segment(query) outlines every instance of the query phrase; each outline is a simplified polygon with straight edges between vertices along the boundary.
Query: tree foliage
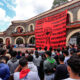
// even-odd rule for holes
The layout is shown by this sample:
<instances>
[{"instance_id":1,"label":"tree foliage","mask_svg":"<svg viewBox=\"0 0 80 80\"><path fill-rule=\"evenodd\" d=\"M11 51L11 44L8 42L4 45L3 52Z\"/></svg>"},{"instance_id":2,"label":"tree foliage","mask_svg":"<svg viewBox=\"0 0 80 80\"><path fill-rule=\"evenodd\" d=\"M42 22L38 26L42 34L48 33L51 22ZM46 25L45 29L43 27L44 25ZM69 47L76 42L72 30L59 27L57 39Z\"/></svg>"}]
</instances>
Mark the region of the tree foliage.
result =
<instances>
[{"instance_id":1,"label":"tree foliage","mask_svg":"<svg viewBox=\"0 0 80 80\"><path fill-rule=\"evenodd\" d=\"M52 8L53 8L58 5L62 4L66 2L68 2L68 0L54 0Z\"/></svg>"}]
</instances>

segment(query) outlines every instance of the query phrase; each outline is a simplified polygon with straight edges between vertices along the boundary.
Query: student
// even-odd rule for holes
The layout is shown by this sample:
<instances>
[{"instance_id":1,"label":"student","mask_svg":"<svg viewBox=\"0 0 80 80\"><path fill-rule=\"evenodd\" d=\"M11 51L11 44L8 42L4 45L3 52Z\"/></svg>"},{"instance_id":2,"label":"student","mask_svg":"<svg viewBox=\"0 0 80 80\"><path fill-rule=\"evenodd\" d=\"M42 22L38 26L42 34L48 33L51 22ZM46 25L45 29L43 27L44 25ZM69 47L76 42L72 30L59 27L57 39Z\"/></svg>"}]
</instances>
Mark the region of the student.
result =
<instances>
[{"instance_id":1,"label":"student","mask_svg":"<svg viewBox=\"0 0 80 80\"><path fill-rule=\"evenodd\" d=\"M14 80L40 80L38 75L37 72L35 72L31 71L28 67L28 63L26 58L24 57L25 58L21 58L19 62L19 65L15 71L14 76ZM22 70L20 72L18 71L21 67Z\"/></svg>"},{"instance_id":2,"label":"student","mask_svg":"<svg viewBox=\"0 0 80 80\"><path fill-rule=\"evenodd\" d=\"M22 58L21 57L20 54L21 56L21 51L18 51L18 53L16 57L18 59Z\"/></svg>"},{"instance_id":3,"label":"student","mask_svg":"<svg viewBox=\"0 0 80 80\"><path fill-rule=\"evenodd\" d=\"M43 80L51 80L54 76L55 69L57 65L56 60L55 59L51 57L51 51L47 51L45 55L47 59L45 60L43 65L44 73L45 77L44 75L45 79Z\"/></svg>"},{"instance_id":4,"label":"student","mask_svg":"<svg viewBox=\"0 0 80 80\"><path fill-rule=\"evenodd\" d=\"M6 63L6 59L4 57L0 57L0 79L3 80L9 80L10 74L9 68L7 64Z\"/></svg>"},{"instance_id":5,"label":"student","mask_svg":"<svg viewBox=\"0 0 80 80\"><path fill-rule=\"evenodd\" d=\"M65 65L64 62L65 57L63 55L59 55L59 63L61 63L57 66L55 74L54 80L61 80L69 77L68 74L66 63Z\"/></svg>"},{"instance_id":6,"label":"student","mask_svg":"<svg viewBox=\"0 0 80 80\"><path fill-rule=\"evenodd\" d=\"M76 54L72 56L71 56L67 63L68 63L68 68L67 66L68 69L68 73L69 71L70 78L64 79L65 80L80 80L80 53L78 53Z\"/></svg>"},{"instance_id":7,"label":"student","mask_svg":"<svg viewBox=\"0 0 80 80\"><path fill-rule=\"evenodd\" d=\"M65 50L63 52L64 57L65 56L64 62L67 66L67 61L70 57L68 52L69 51Z\"/></svg>"},{"instance_id":8,"label":"student","mask_svg":"<svg viewBox=\"0 0 80 80\"><path fill-rule=\"evenodd\" d=\"M12 57L7 63L10 69L10 73L12 76L19 63L19 61L16 57L17 53L16 51L13 51L11 55Z\"/></svg>"},{"instance_id":9,"label":"student","mask_svg":"<svg viewBox=\"0 0 80 80\"><path fill-rule=\"evenodd\" d=\"M36 72L38 72L37 68L34 64L33 61L33 57L34 56L30 55L26 58L28 58L28 67L31 71Z\"/></svg>"}]
</instances>

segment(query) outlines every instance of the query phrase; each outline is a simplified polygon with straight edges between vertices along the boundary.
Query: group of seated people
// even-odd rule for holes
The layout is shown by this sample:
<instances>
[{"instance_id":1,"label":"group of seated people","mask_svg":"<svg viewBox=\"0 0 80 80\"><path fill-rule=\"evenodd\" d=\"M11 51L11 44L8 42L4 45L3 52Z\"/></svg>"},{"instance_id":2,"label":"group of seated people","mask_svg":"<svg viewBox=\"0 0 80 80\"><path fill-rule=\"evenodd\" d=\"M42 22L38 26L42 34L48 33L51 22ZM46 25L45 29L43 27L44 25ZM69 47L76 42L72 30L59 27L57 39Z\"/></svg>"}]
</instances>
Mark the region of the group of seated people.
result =
<instances>
[{"instance_id":1,"label":"group of seated people","mask_svg":"<svg viewBox=\"0 0 80 80\"><path fill-rule=\"evenodd\" d=\"M53 49L50 47L48 51L46 46L43 51L43 48L42 50L40 46L39 50L37 47L34 51L32 50L26 50L25 53L24 53L20 51L8 50L0 49L0 80L80 80L80 47L76 48L72 45L70 47L66 48L61 48L63 49L57 48L58 49Z\"/></svg>"}]
</instances>

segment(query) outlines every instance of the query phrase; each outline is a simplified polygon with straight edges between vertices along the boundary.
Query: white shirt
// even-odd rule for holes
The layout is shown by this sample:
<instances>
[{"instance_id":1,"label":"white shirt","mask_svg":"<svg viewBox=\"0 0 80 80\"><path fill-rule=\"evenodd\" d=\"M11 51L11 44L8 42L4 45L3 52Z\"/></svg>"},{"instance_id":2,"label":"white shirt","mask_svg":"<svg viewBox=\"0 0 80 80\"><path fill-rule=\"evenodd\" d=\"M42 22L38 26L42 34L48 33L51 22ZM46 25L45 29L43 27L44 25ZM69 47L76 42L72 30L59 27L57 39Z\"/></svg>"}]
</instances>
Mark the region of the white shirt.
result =
<instances>
[{"instance_id":1,"label":"white shirt","mask_svg":"<svg viewBox=\"0 0 80 80\"><path fill-rule=\"evenodd\" d=\"M70 57L71 56L66 56L64 62L67 66L67 61Z\"/></svg>"},{"instance_id":2,"label":"white shirt","mask_svg":"<svg viewBox=\"0 0 80 80\"><path fill-rule=\"evenodd\" d=\"M28 62L28 67L31 71L36 72L38 72L37 68L34 64L33 62Z\"/></svg>"},{"instance_id":3,"label":"white shirt","mask_svg":"<svg viewBox=\"0 0 80 80\"><path fill-rule=\"evenodd\" d=\"M40 80L38 75L37 72L32 72L31 70L28 74L26 79L24 80ZM21 72L15 72L13 78L14 76L14 80L23 80L25 79L21 79L19 78L20 74L19 73Z\"/></svg>"}]
</instances>

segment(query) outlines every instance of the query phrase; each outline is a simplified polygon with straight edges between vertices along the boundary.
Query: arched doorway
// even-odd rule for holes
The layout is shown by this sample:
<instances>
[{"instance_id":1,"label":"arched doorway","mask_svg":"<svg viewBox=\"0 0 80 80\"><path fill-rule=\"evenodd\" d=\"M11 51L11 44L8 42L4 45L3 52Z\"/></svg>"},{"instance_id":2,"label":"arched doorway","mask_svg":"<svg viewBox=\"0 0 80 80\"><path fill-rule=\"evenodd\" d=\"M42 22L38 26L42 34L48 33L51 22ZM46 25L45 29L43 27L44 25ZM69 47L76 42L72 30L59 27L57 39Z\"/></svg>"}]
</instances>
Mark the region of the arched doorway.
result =
<instances>
[{"instance_id":1,"label":"arched doorway","mask_svg":"<svg viewBox=\"0 0 80 80\"><path fill-rule=\"evenodd\" d=\"M22 38L18 38L16 41L16 44L21 45L19 44L23 44L23 39Z\"/></svg>"},{"instance_id":2,"label":"arched doorway","mask_svg":"<svg viewBox=\"0 0 80 80\"><path fill-rule=\"evenodd\" d=\"M70 15L68 13L67 16L66 24L69 24L70 22Z\"/></svg>"},{"instance_id":3,"label":"arched doorway","mask_svg":"<svg viewBox=\"0 0 80 80\"><path fill-rule=\"evenodd\" d=\"M4 39L0 38L0 44L3 44L3 40Z\"/></svg>"},{"instance_id":4,"label":"arched doorway","mask_svg":"<svg viewBox=\"0 0 80 80\"><path fill-rule=\"evenodd\" d=\"M32 37L29 41L30 44L35 44L35 37Z\"/></svg>"},{"instance_id":5,"label":"arched doorway","mask_svg":"<svg viewBox=\"0 0 80 80\"><path fill-rule=\"evenodd\" d=\"M33 29L33 25L30 26L30 31L35 31Z\"/></svg>"},{"instance_id":6,"label":"arched doorway","mask_svg":"<svg viewBox=\"0 0 80 80\"><path fill-rule=\"evenodd\" d=\"M6 38L6 44L7 46L10 45L10 38Z\"/></svg>"},{"instance_id":7,"label":"arched doorway","mask_svg":"<svg viewBox=\"0 0 80 80\"><path fill-rule=\"evenodd\" d=\"M22 33L23 32L23 28L22 27L18 27L17 30L18 33Z\"/></svg>"},{"instance_id":8,"label":"arched doorway","mask_svg":"<svg viewBox=\"0 0 80 80\"><path fill-rule=\"evenodd\" d=\"M76 41L77 39L77 37L74 37L76 34L80 33L80 29L76 29L72 31L67 35L66 42L66 46L68 46L71 41L74 42L72 41L76 42L76 45L78 43ZM74 39L71 38L75 38L76 39ZM72 39L73 40L69 40L71 39ZM78 36L79 35L77 35L77 36Z\"/></svg>"},{"instance_id":9,"label":"arched doorway","mask_svg":"<svg viewBox=\"0 0 80 80\"><path fill-rule=\"evenodd\" d=\"M80 45L80 32L78 32L74 34L70 37L69 41L69 45L70 44Z\"/></svg>"},{"instance_id":10,"label":"arched doorway","mask_svg":"<svg viewBox=\"0 0 80 80\"><path fill-rule=\"evenodd\" d=\"M28 30L29 31L34 31L34 24L32 22L30 25L29 23Z\"/></svg>"},{"instance_id":11,"label":"arched doorway","mask_svg":"<svg viewBox=\"0 0 80 80\"><path fill-rule=\"evenodd\" d=\"M69 14L66 16L69 16L69 20L71 24L73 21L73 13L70 11L66 12Z\"/></svg>"},{"instance_id":12,"label":"arched doorway","mask_svg":"<svg viewBox=\"0 0 80 80\"><path fill-rule=\"evenodd\" d=\"M3 40L4 39L0 38L0 47L3 47Z\"/></svg>"}]
</instances>

